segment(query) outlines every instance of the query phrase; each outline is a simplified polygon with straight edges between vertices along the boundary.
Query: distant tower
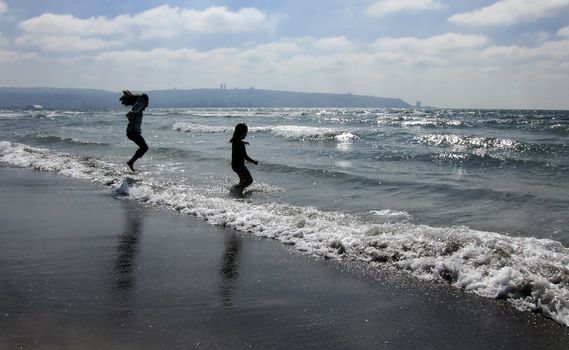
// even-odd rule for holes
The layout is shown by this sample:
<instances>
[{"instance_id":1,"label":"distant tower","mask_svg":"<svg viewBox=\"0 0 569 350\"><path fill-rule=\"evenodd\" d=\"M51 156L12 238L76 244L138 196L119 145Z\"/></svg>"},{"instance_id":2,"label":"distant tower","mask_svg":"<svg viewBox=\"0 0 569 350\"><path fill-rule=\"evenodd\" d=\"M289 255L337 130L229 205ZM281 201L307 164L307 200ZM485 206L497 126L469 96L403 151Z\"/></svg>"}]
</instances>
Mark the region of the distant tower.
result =
<instances>
[{"instance_id":1,"label":"distant tower","mask_svg":"<svg viewBox=\"0 0 569 350\"><path fill-rule=\"evenodd\" d=\"M223 90L223 84L220 84L220 90Z\"/></svg>"},{"instance_id":2,"label":"distant tower","mask_svg":"<svg viewBox=\"0 0 569 350\"><path fill-rule=\"evenodd\" d=\"M226 85L224 82L223 86L223 90L226 90Z\"/></svg>"},{"instance_id":3,"label":"distant tower","mask_svg":"<svg viewBox=\"0 0 569 350\"><path fill-rule=\"evenodd\" d=\"M416 101L416 106L415 107L417 108L421 108L421 101Z\"/></svg>"}]
</instances>

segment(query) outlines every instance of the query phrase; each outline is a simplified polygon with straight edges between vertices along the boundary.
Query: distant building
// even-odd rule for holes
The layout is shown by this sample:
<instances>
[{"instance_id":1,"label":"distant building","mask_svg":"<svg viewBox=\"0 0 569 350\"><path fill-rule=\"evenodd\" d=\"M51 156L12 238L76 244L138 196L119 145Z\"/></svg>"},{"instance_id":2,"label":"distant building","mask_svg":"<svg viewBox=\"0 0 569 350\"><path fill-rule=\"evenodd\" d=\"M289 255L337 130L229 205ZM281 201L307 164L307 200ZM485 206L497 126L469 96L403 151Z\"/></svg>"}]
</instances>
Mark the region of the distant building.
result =
<instances>
[{"instance_id":1,"label":"distant building","mask_svg":"<svg viewBox=\"0 0 569 350\"><path fill-rule=\"evenodd\" d=\"M417 108L421 108L421 101L416 101L416 106L415 107Z\"/></svg>"}]
</instances>

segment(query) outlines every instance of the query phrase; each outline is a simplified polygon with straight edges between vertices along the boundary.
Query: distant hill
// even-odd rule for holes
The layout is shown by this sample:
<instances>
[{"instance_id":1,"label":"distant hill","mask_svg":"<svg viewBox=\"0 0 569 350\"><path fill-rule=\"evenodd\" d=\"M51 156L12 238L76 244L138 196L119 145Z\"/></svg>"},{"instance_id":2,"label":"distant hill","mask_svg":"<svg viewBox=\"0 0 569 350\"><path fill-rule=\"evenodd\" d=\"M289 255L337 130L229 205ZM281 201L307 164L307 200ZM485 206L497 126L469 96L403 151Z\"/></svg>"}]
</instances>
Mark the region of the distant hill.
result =
<instances>
[{"instance_id":1,"label":"distant hill","mask_svg":"<svg viewBox=\"0 0 569 350\"><path fill-rule=\"evenodd\" d=\"M112 108L117 106L118 100L117 93L100 90L88 89L72 89L50 88L0 88L0 107L22 107L36 105L40 105L46 108Z\"/></svg>"},{"instance_id":2,"label":"distant hill","mask_svg":"<svg viewBox=\"0 0 569 350\"><path fill-rule=\"evenodd\" d=\"M365 107L408 108L412 106L399 99L347 94L312 93L267 90L253 89L232 89L228 90L216 89L197 89L185 90L173 89L167 90L144 91L150 96L151 107L157 108L180 107ZM101 90L87 89L36 88L0 88L0 107L21 107L35 105L40 105L46 108L63 108L86 109L90 108L107 109L116 108L120 106L118 99L121 93Z\"/></svg>"}]
</instances>

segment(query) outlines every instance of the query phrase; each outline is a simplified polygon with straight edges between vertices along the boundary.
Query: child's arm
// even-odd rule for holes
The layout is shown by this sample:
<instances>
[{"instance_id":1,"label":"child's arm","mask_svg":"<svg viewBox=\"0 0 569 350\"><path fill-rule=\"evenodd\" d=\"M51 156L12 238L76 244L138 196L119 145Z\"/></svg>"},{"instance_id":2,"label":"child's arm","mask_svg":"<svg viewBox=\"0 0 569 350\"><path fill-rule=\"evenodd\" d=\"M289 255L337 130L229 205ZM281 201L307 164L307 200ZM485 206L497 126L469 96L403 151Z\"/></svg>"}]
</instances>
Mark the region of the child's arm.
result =
<instances>
[{"instance_id":1,"label":"child's arm","mask_svg":"<svg viewBox=\"0 0 569 350\"><path fill-rule=\"evenodd\" d=\"M244 159L256 165L258 165L258 161L254 160L255 159L250 158L246 152L245 147L243 147L244 149Z\"/></svg>"},{"instance_id":2,"label":"child's arm","mask_svg":"<svg viewBox=\"0 0 569 350\"><path fill-rule=\"evenodd\" d=\"M256 165L258 165L258 161L254 160L246 155L245 158L248 161Z\"/></svg>"}]
</instances>

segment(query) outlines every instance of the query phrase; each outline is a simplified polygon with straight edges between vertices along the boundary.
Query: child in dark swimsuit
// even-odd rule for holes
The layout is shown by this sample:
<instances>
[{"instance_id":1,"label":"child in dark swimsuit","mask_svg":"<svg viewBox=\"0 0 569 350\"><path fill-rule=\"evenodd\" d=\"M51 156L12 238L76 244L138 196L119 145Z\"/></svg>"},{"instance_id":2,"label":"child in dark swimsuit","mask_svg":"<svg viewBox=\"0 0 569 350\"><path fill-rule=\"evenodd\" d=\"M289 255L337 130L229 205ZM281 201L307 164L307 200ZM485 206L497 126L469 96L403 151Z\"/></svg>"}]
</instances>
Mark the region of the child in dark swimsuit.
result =
<instances>
[{"instance_id":1,"label":"child in dark swimsuit","mask_svg":"<svg viewBox=\"0 0 569 350\"><path fill-rule=\"evenodd\" d=\"M232 144L232 163L231 161L232 170L238 174L240 181L236 188L242 191L243 189L252 184L253 180L249 170L245 166L244 161L246 160L256 165L258 164L258 161L252 159L247 155L245 146L249 143L243 141L247 135L248 129L247 124L241 123L236 125L233 136L230 141Z\"/></svg>"},{"instance_id":2,"label":"child in dark swimsuit","mask_svg":"<svg viewBox=\"0 0 569 350\"><path fill-rule=\"evenodd\" d=\"M148 106L149 100L148 95L144 94L139 95L133 94L128 90L124 90L120 100L121 103L126 106L132 106L131 111L126 114L128 121L126 132L127 137L139 146L139 148L127 163L128 167L133 171L135 171L134 166L134 162L143 156L147 152L148 147L141 133L141 128L143 112Z\"/></svg>"}]
</instances>

